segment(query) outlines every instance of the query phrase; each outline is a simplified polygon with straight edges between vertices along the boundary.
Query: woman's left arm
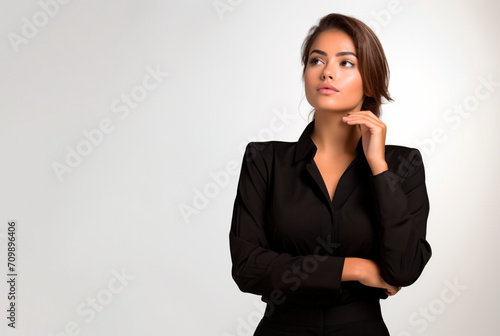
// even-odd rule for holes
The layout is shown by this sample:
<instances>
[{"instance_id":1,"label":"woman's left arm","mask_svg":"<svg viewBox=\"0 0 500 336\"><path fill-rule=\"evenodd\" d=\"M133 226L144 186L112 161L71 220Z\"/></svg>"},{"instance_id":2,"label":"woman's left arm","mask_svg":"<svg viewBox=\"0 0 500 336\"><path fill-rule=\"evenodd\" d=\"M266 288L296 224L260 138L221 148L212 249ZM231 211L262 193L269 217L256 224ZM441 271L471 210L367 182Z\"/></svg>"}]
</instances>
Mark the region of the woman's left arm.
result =
<instances>
[{"instance_id":1,"label":"woman's left arm","mask_svg":"<svg viewBox=\"0 0 500 336\"><path fill-rule=\"evenodd\" d=\"M422 157L418 149L414 148L398 147L398 153L392 159L396 158L400 162L391 162L391 169L387 163L385 156L385 147L386 125L370 111L349 112L342 120L350 125L358 125L362 133L363 150L372 171L370 178L371 191L379 225L380 256L379 265L383 279L389 284L395 286L409 286L417 280L432 255L430 244L426 241L426 232L427 220L430 208L425 182L425 172Z\"/></svg>"},{"instance_id":2,"label":"woman's left arm","mask_svg":"<svg viewBox=\"0 0 500 336\"><path fill-rule=\"evenodd\" d=\"M406 155L400 154L396 156L401 160L397 173L391 168L375 175L371 175L369 179L379 225L380 258L379 262L382 276L387 283L396 286L409 286L417 280L432 255L430 244L426 241L426 227L430 206L425 183L425 173L422 158L418 149L411 148L404 151Z\"/></svg>"}]
</instances>

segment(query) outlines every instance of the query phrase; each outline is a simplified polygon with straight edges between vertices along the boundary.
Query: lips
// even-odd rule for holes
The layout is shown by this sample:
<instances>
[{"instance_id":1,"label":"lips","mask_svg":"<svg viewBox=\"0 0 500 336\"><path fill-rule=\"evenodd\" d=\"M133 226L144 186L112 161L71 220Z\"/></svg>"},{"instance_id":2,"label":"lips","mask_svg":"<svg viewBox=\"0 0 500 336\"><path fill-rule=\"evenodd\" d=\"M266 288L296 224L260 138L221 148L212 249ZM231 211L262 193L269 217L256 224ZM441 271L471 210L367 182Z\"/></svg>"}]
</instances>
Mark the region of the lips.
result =
<instances>
[{"instance_id":1,"label":"lips","mask_svg":"<svg viewBox=\"0 0 500 336\"><path fill-rule=\"evenodd\" d=\"M338 90L332 85L328 83L322 83L317 89L318 91L323 90L332 90L336 92L338 92Z\"/></svg>"}]
</instances>

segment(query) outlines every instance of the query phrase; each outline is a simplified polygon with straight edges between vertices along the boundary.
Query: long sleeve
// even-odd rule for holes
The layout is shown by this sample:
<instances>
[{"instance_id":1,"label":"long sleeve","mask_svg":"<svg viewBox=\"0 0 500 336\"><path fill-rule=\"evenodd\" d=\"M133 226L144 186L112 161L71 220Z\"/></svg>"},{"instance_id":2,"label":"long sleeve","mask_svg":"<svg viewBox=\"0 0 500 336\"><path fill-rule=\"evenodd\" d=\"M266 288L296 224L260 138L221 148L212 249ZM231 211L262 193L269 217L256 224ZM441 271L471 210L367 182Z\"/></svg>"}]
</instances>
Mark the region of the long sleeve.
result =
<instances>
[{"instance_id":1,"label":"long sleeve","mask_svg":"<svg viewBox=\"0 0 500 336\"><path fill-rule=\"evenodd\" d=\"M246 148L241 169L233 211L231 226L229 237L232 265L232 276L241 291L261 295L265 298L276 296L279 292L286 293L294 292L296 294L328 293L332 294L340 290L341 278L344 262L343 257L314 254L299 256L286 253L277 253L271 249L266 233L269 224L266 219L266 208L269 203L272 168L272 162L271 151L265 151L262 143L250 142Z\"/></svg>"},{"instance_id":2,"label":"long sleeve","mask_svg":"<svg viewBox=\"0 0 500 336\"><path fill-rule=\"evenodd\" d=\"M382 276L386 282L395 286L409 286L417 280L431 256L431 247L426 238L426 226L430 207L425 182L425 175L422 157L418 149L412 148L407 154L398 156L397 174L391 168L379 174L370 176L370 183L379 224L380 240L380 264Z\"/></svg>"}]
</instances>

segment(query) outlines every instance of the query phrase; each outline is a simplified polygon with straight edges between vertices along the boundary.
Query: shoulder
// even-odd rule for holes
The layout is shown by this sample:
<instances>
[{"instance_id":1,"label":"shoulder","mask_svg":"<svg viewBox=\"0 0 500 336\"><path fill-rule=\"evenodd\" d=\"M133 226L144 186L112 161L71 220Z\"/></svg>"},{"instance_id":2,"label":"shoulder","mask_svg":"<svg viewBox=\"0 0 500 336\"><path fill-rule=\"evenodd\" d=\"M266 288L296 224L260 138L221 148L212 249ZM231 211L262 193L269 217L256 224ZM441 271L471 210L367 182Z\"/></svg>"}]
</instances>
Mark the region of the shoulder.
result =
<instances>
[{"instance_id":1,"label":"shoulder","mask_svg":"<svg viewBox=\"0 0 500 336\"><path fill-rule=\"evenodd\" d=\"M250 142L246 145L245 154L245 158L255 158L259 156L265 160L269 160L276 156L279 156L289 154L294 154L297 142L292 142L272 140L270 141L254 141Z\"/></svg>"},{"instance_id":2,"label":"shoulder","mask_svg":"<svg viewBox=\"0 0 500 336\"><path fill-rule=\"evenodd\" d=\"M408 177L413 175L419 171L423 171L423 159L419 149L415 148L398 145L385 145L385 158L388 165L391 170L398 175L404 178Z\"/></svg>"},{"instance_id":3,"label":"shoulder","mask_svg":"<svg viewBox=\"0 0 500 336\"><path fill-rule=\"evenodd\" d=\"M295 151L289 149L294 149L295 147L293 142L289 142L272 140L273 141L253 141L248 143L245 148L242 164L242 172L244 171L252 176L260 176L261 179L265 181L270 181L276 160L276 156L280 156L285 152L294 153Z\"/></svg>"},{"instance_id":4,"label":"shoulder","mask_svg":"<svg viewBox=\"0 0 500 336\"><path fill-rule=\"evenodd\" d=\"M292 166L295 155L296 146L297 142L291 142L272 140L270 141L257 141L249 142L246 146L243 161L244 165L253 167L253 169L257 169L262 176L267 176L267 180L271 178L272 172L277 167L283 168Z\"/></svg>"}]
</instances>

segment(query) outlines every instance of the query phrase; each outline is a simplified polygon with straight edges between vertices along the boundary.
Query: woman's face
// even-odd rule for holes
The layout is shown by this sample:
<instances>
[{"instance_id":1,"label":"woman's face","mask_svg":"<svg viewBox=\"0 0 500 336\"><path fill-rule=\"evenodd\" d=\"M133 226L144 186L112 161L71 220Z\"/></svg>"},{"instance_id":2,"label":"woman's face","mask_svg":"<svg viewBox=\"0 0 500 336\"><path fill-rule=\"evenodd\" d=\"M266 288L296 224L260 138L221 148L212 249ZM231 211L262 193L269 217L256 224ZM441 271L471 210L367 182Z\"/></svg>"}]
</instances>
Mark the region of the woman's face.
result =
<instances>
[{"instance_id":1,"label":"woman's face","mask_svg":"<svg viewBox=\"0 0 500 336\"><path fill-rule=\"evenodd\" d=\"M336 30L330 30L320 33L313 43L309 52L308 63L305 70L304 77L306 97L310 105L317 110L326 110L342 112L359 111L362 105L364 96L362 80L359 70L354 43L350 37L342 31ZM319 90L324 83L332 84L335 90Z\"/></svg>"}]
</instances>

